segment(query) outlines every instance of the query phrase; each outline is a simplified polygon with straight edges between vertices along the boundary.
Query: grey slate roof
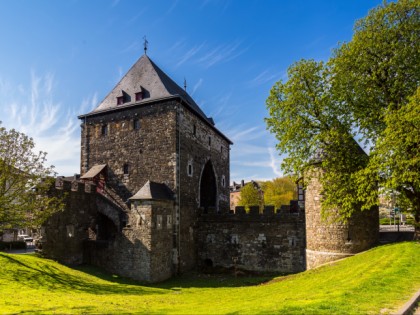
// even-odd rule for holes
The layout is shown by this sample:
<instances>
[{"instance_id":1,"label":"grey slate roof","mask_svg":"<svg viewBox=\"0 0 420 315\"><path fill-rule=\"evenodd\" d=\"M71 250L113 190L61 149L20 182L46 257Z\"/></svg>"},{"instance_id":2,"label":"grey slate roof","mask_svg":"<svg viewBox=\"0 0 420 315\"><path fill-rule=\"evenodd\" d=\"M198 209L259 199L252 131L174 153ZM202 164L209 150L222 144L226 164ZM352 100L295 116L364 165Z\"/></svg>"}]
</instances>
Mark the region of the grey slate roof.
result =
<instances>
[{"instance_id":1,"label":"grey slate roof","mask_svg":"<svg viewBox=\"0 0 420 315\"><path fill-rule=\"evenodd\" d=\"M143 55L138 60L99 105L90 114L102 111L124 106L157 100L179 96L185 100L189 107L199 115L210 123L212 122L203 112L191 97L156 65L147 55ZM143 91L144 98L140 101L135 101L135 93ZM125 103L121 105L117 105L117 97L123 96L124 92Z\"/></svg>"},{"instance_id":2,"label":"grey slate roof","mask_svg":"<svg viewBox=\"0 0 420 315\"><path fill-rule=\"evenodd\" d=\"M135 195L128 199L133 200L174 200L173 193L167 185L160 183L153 182L149 180L146 183Z\"/></svg>"}]
</instances>

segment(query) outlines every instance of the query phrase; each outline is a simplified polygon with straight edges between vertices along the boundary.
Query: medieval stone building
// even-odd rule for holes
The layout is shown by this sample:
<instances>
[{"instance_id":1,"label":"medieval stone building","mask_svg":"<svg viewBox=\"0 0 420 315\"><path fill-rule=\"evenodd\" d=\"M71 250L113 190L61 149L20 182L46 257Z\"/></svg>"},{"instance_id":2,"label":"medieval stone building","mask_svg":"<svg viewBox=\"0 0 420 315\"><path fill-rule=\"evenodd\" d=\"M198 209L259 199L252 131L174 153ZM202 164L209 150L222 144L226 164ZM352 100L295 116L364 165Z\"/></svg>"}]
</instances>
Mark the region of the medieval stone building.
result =
<instances>
[{"instance_id":1,"label":"medieval stone building","mask_svg":"<svg viewBox=\"0 0 420 315\"><path fill-rule=\"evenodd\" d=\"M43 252L47 256L68 264L90 263L117 274L139 280L151 282L160 281L187 270L219 266L226 268L232 267L263 272L290 273L306 270L305 244L318 244L319 238L328 243L328 235L309 226L312 240L307 240L305 229L304 194L300 187L299 200L277 210L267 205L261 213L258 207L251 207L249 214L240 206L234 211L229 211L229 157L231 141L215 127L214 121L206 116L190 96L171 79L145 54L133 66L93 112L81 116L81 177L57 178L56 193L64 195L67 209L52 216L45 225ZM374 232L362 234L370 245ZM339 248L341 239L337 239L331 251ZM309 214L320 211L315 204Z\"/></svg>"}]
</instances>

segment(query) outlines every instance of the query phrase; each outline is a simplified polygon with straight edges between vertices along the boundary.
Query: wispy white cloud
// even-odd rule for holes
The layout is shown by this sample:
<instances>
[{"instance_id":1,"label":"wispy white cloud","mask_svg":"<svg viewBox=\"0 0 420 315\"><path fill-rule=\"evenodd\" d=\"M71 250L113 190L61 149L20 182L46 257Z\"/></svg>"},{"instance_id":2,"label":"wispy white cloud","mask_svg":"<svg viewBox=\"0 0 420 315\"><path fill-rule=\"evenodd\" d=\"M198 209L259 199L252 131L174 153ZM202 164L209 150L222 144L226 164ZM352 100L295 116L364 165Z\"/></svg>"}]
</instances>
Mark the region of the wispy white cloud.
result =
<instances>
[{"instance_id":1,"label":"wispy white cloud","mask_svg":"<svg viewBox=\"0 0 420 315\"><path fill-rule=\"evenodd\" d=\"M232 43L218 45L217 47L213 47L205 42L194 46L183 53L175 67L176 68L188 61L191 63L195 63L207 69L218 64L225 63L230 61L238 57L242 54L248 50L248 48L243 48L241 41L237 40ZM170 49L171 51L182 50L186 45L184 40L180 40L175 43Z\"/></svg>"},{"instance_id":2,"label":"wispy white cloud","mask_svg":"<svg viewBox=\"0 0 420 315\"><path fill-rule=\"evenodd\" d=\"M176 65L176 67L178 67L189 60L193 57L204 47L205 43L204 43L195 46L189 50L182 56L180 60Z\"/></svg>"},{"instance_id":3,"label":"wispy white cloud","mask_svg":"<svg viewBox=\"0 0 420 315\"><path fill-rule=\"evenodd\" d=\"M249 83L250 86L257 86L270 82L279 80L280 78L284 78L286 72L280 72L274 73L267 69L263 71L254 78Z\"/></svg>"},{"instance_id":4,"label":"wispy white cloud","mask_svg":"<svg viewBox=\"0 0 420 315\"><path fill-rule=\"evenodd\" d=\"M121 0L113 0L111 6L112 7L114 7L118 5L120 1Z\"/></svg>"},{"instance_id":5,"label":"wispy white cloud","mask_svg":"<svg viewBox=\"0 0 420 315\"><path fill-rule=\"evenodd\" d=\"M245 52L247 48L243 49L239 49L241 44L240 40L230 44L221 45L215 48L211 49L197 60L197 63L202 64L206 69L220 63L227 62L236 58Z\"/></svg>"},{"instance_id":6,"label":"wispy white cloud","mask_svg":"<svg viewBox=\"0 0 420 315\"><path fill-rule=\"evenodd\" d=\"M167 15L173 12L173 11L176 7L179 1L180 0L174 0L172 4L168 9L165 14L166 15Z\"/></svg>"},{"instance_id":7,"label":"wispy white cloud","mask_svg":"<svg viewBox=\"0 0 420 315\"><path fill-rule=\"evenodd\" d=\"M222 9L218 11L220 12L220 14L226 13L225 12L230 4L230 1L228 0L203 0L200 6L200 10L205 8L205 7L211 3L213 3L218 6L222 5Z\"/></svg>"},{"instance_id":8,"label":"wispy white cloud","mask_svg":"<svg viewBox=\"0 0 420 315\"><path fill-rule=\"evenodd\" d=\"M146 9L144 6L143 9L138 12L136 12L138 13L126 21L126 25L131 25L135 23L133 22L135 22L145 13Z\"/></svg>"},{"instance_id":9,"label":"wispy white cloud","mask_svg":"<svg viewBox=\"0 0 420 315\"><path fill-rule=\"evenodd\" d=\"M121 51L122 53L139 51L142 47L142 45L140 41L139 40L135 40L123 49Z\"/></svg>"},{"instance_id":10,"label":"wispy white cloud","mask_svg":"<svg viewBox=\"0 0 420 315\"><path fill-rule=\"evenodd\" d=\"M186 41L185 39L182 39L178 40L168 49L167 50L168 53L172 53L171 54L179 49L182 49L185 45Z\"/></svg>"},{"instance_id":11,"label":"wispy white cloud","mask_svg":"<svg viewBox=\"0 0 420 315\"><path fill-rule=\"evenodd\" d=\"M94 94L83 99L83 100L80 107L80 113L87 113L93 110L98 104L98 97L96 91Z\"/></svg>"},{"instance_id":12,"label":"wispy white cloud","mask_svg":"<svg viewBox=\"0 0 420 315\"><path fill-rule=\"evenodd\" d=\"M193 96L197 90L202 84L203 83L203 79L201 77L196 84L195 84L191 93L191 96Z\"/></svg>"},{"instance_id":13,"label":"wispy white cloud","mask_svg":"<svg viewBox=\"0 0 420 315\"><path fill-rule=\"evenodd\" d=\"M249 142L249 141L261 138L267 134L266 130L259 126L255 126L246 128L246 126L244 125L239 125L232 129L228 130L227 133L230 137L232 141L237 142Z\"/></svg>"},{"instance_id":14,"label":"wispy white cloud","mask_svg":"<svg viewBox=\"0 0 420 315\"><path fill-rule=\"evenodd\" d=\"M275 153L275 152L274 148L268 147L268 150L270 158L270 167L271 167L274 174L278 176L278 177L283 176L283 174L280 169L280 166L281 160Z\"/></svg>"},{"instance_id":15,"label":"wispy white cloud","mask_svg":"<svg viewBox=\"0 0 420 315\"><path fill-rule=\"evenodd\" d=\"M56 166L56 171L61 175L67 175L79 172L80 144L79 123L77 119L77 115L93 107L97 102L97 98L96 93L90 97L85 99L77 110L65 110L65 106L55 99L54 91L57 83L51 73L39 76L33 70L30 77L30 84L26 86L22 84L14 86L5 80L0 80L0 115L2 118L4 126L9 129L13 128L28 135L33 138L36 145L35 150L43 151L47 152L48 164L52 164Z\"/></svg>"}]
</instances>

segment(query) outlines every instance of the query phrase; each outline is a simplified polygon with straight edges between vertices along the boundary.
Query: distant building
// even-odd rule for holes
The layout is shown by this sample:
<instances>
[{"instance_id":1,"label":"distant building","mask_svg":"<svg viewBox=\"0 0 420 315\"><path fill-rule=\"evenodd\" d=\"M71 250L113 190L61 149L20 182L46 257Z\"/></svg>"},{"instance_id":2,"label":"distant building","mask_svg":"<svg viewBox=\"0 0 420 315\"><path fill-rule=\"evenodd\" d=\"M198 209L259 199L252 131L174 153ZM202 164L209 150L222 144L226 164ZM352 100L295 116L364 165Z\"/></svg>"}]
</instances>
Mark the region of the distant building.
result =
<instances>
[{"instance_id":1,"label":"distant building","mask_svg":"<svg viewBox=\"0 0 420 315\"><path fill-rule=\"evenodd\" d=\"M241 183L232 182L234 183L229 187L230 189L230 210L234 211L235 209L239 204L241 193L241 189L248 184L253 184L254 188L258 190L263 200L264 196L264 193L262 189L260 184L257 182L252 180L248 182L243 181L242 179Z\"/></svg>"}]
</instances>

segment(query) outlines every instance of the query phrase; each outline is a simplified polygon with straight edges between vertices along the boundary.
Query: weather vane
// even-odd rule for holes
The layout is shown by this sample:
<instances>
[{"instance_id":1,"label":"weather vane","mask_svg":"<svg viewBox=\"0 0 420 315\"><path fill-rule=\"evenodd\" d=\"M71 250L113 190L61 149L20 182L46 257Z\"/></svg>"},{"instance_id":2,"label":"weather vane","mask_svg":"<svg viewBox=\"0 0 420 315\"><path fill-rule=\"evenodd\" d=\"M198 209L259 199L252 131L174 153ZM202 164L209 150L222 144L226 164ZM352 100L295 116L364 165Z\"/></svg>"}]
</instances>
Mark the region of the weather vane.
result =
<instances>
[{"instance_id":1,"label":"weather vane","mask_svg":"<svg viewBox=\"0 0 420 315\"><path fill-rule=\"evenodd\" d=\"M144 41L144 53L147 54L148 44L148 40L147 42L146 36L143 37Z\"/></svg>"},{"instance_id":2,"label":"weather vane","mask_svg":"<svg viewBox=\"0 0 420 315\"><path fill-rule=\"evenodd\" d=\"M187 82L185 76L184 78L184 89L186 92L187 88Z\"/></svg>"}]
</instances>

